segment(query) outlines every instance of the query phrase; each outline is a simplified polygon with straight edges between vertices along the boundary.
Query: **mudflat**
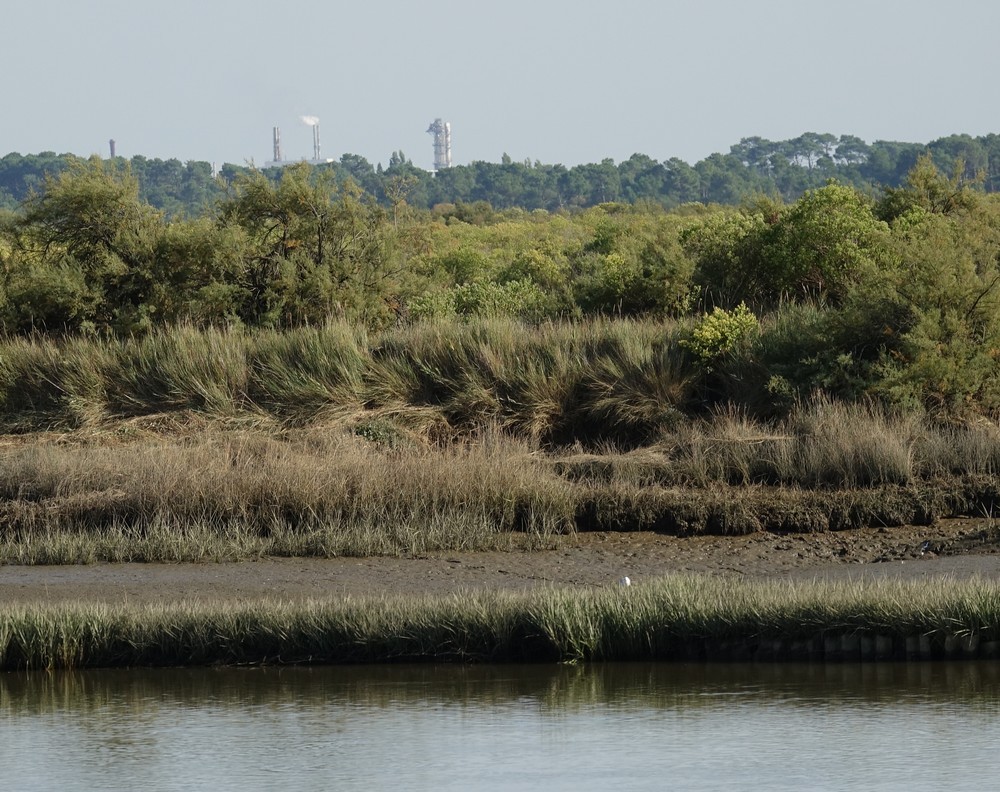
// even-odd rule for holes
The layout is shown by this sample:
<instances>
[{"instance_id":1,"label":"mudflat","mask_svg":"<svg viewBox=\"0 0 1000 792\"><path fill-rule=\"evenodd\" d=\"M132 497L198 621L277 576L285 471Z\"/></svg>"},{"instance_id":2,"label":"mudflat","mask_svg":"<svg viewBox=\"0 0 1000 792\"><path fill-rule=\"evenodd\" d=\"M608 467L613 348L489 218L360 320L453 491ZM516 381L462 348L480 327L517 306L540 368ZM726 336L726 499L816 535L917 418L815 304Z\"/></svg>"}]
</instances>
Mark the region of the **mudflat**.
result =
<instances>
[{"instance_id":1,"label":"mudflat","mask_svg":"<svg viewBox=\"0 0 1000 792\"><path fill-rule=\"evenodd\" d=\"M931 526L904 526L802 534L759 533L734 537L702 536L680 537L641 532L593 532L558 538L551 549L504 552L445 553L416 557L267 558L236 563L162 564L101 564L70 566L0 566L0 602L10 604L46 602L147 602L280 600L285 601L351 596L403 596L444 595L463 591L520 590L546 586L599 587L616 585L624 575L634 584L678 573L739 576L745 578L806 580L916 579L934 577L1000 579L1000 531L986 519L950 519Z\"/></svg>"}]
</instances>

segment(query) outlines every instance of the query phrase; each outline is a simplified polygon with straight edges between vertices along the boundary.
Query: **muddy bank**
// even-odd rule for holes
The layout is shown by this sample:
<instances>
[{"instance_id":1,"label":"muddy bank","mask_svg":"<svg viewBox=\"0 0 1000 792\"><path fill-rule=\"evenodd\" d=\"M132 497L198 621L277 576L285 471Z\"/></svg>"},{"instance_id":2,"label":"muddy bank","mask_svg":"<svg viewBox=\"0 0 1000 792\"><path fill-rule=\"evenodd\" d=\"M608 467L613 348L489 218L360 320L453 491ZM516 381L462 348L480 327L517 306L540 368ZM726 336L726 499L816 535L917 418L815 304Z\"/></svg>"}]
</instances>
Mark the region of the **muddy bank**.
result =
<instances>
[{"instance_id":1,"label":"muddy bank","mask_svg":"<svg viewBox=\"0 0 1000 792\"><path fill-rule=\"evenodd\" d=\"M916 579L934 576L1000 578L1000 531L984 519L957 519L930 526L911 526L802 534L759 533L738 537L677 537L647 533L591 533L559 538L554 549L528 552L451 553L415 558L271 558L239 563L173 564L99 564L79 566L0 566L0 602L150 602L271 599L289 601L344 596L445 594L460 590L523 590L546 586L599 587L614 585L626 574L634 584L680 572L760 578L815 579Z\"/></svg>"}]
</instances>

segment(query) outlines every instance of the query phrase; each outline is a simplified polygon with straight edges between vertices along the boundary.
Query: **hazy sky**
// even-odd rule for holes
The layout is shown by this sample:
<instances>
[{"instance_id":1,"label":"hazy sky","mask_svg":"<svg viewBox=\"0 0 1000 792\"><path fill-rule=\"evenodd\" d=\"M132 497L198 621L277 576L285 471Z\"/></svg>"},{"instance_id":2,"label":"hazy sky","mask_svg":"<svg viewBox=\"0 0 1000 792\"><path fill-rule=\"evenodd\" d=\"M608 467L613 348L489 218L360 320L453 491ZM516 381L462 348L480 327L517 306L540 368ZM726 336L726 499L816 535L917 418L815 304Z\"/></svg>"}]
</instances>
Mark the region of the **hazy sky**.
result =
<instances>
[{"instance_id":1,"label":"hazy sky","mask_svg":"<svg viewBox=\"0 0 1000 792\"><path fill-rule=\"evenodd\" d=\"M784 140L808 131L920 142L956 132L1000 132L1000 4L994 0L842 0L833 3L808 0L584 0L430 1L256 0L36 0L5 3L0 25L4 71L0 152L106 154L113 136L119 155L260 164L271 158L271 127L281 127L285 159L311 156L311 130L298 119L304 114L320 117L324 157L338 158L347 151L384 164L400 148L420 167L432 167L432 138L425 130L436 116L452 122L455 164L511 157L571 165L643 153L660 160L676 156L692 163L752 135Z\"/></svg>"}]
</instances>

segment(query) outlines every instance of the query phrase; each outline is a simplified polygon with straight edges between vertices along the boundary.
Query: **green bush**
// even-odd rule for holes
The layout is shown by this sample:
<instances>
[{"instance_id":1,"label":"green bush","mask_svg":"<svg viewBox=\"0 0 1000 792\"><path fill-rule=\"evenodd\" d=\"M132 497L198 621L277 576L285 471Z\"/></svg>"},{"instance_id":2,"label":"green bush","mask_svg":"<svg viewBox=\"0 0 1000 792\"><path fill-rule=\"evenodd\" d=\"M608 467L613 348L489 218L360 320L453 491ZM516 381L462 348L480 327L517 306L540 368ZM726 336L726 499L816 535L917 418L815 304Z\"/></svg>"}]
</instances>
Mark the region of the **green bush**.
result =
<instances>
[{"instance_id":1,"label":"green bush","mask_svg":"<svg viewBox=\"0 0 1000 792\"><path fill-rule=\"evenodd\" d=\"M488 281L476 281L456 286L445 291L427 294L413 299L408 306L412 319L439 319L453 317L501 317L540 318L544 312L546 297L538 286L528 281L515 281L504 283Z\"/></svg>"},{"instance_id":2,"label":"green bush","mask_svg":"<svg viewBox=\"0 0 1000 792\"><path fill-rule=\"evenodd\" d=\"M731 352L759 332L759 321L743 302L731 311L716 307L711 313L704 316L692 329L688 338L683 339L679 342L682 347L688 349L702 365L710 367L721 357Z\"/></svg>"}]
</instances>

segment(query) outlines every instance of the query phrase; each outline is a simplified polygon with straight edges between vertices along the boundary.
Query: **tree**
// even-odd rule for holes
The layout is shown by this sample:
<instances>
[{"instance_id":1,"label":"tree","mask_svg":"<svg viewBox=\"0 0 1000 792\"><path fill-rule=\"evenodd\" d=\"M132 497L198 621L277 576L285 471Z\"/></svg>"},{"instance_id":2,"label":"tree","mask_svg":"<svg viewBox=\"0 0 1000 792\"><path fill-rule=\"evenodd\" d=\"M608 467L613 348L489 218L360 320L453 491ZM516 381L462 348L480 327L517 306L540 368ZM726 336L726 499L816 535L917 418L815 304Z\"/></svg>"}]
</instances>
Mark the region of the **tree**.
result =
<instances>
[{"instance_id":1,"label":"tree","mask_svg":"<svg viewBox=\"0 0 1000 792\"><path fill-rule=\"evenodd\" d=\"M392 273L383 211L371 201L362 202L359 190L350 183L337 189L331 171L313 168L305 163L285 168L277 185L257 170L236 180L231 197L220 206L220 223L237 225L245 231L249 240L248 255L242 279L247 299L240 314L245 321L255 324L296 323L322 320L332 312L367 311Z\"/></svg>"},{"instance_id":2,"label":"tree","mask_svg":"<svg viewBox=\"0 0 1000 792\"><path fill-rule=\"evenodd\" d=\"M762 244L761 240L766 230L765 216L758 212L744 210L739 212L716 212L682 231L680 240L684 250L694 263L694 283L701 291L704 307L734 307L741 302L754 302L762 290L758 280L764 272L760 256Z\"/></svg>"},{"instance_id":3,"label":"tree","mask_svg":"<svg viewBox=\"0 0 1000 792\"><path fill-rule=\"evenodd\" d=\"M770 308L786 300L839 302L845 297L851 285L867 275L890 266L891 260L888 244L889 227L874 216L870 202L853 188L833 183L809 192L788 209L765 197L747 205L739 214L719 214L686 231L682 238L685 248L696 261L696 282L701 286L707 303L733 306L744 301L756 308Z\"/></svg>"},{"instance_id":4,"label":"tree","mask_svg":"<svg viewBox=\"0 0 1000 792\"><path fill-rule=\"evenodd\" d=\"M927 147L936 164L946 173L950 173L966 182L978 182L984 177L989 165L989 158L987 150L981 141L968 135L952 135L933 141Z\"/></svg>"},{"instance_id":5,"label":"tree","mask_svg":"<svg viewBox=\"0 0 1000 792\"><path fill-rule=\"evenodd\" d=\"M876 185L897 186L903 183L907 174L914 166L925 149L924 145L887 141L877 141L872 144L868 158L859 169L861 177Z\"/></svg>"},{"instance_id":6,"label":"tree","mask_svg":"<svg viewBox=\"0 0 1000 792\"><path fill-rule=\"evenodd\" d=\"M129 170L95 157L85 162L77 161L66 171L55 177L47 177L44 191L26 201L20 225L22 246L41 259L61 262L60 266L71 267L78 263L87 289L101 295L97 314L93 317L98 326L113 326L123 330L138 329L142 305L149 297L153 251L163 231L163 215L139 199L138 182Z\"/></svg>"},{"instance_id":7,"label":"tree","mask_svg":"<svg viewBox=\"0 0 1000 792\"><path fill-rule=\"evenodd\" d=\"M345 153L340 160L340 169L348 176L355 181L357 185L370 194L375 194L378 189L379 182L375 168L363 157L358 155Z\"/></svg>"},{"instance_id":8,"label":"tree","mask_svg":"<svg viewBox=\"0 0 1000 792\"><path fill-rule=\"evenodd\" d=\"M645 155L635 154L618 167L623 199L631 204L644 199L661 200L665 198L665 184L667 177L666 169L658 162Z\"/></svg>"},{"instance_id":9,"label":"tree","mask_svg":"<svg viewBox=\"0 0 1000 792\"><path fill-rule=\"evenodd\" d=\"M938 168L929 154L922 154L909 172L904 185L897 188L887 187L876 209L878 216L889 222L908 216L912 219L918 213L949 214L974 209L978 202L978 196L961 172L965 169L960 163L950 178L945 176Z\"/></svg>"},{"instance_id":10,"label":"tree","mask_svg":"<svg viewBox=\"0 0 1000 792\"><path fill-rule=\"evenodd\" d=\"M816 167L823 158L831 158L836 150L836 138L828 133L814 133L808 132L786 143L786 154L792 162L811 170Z\"/></svg>"},{"instance_id":11,"label":"tree","mask_svg":"<svg viewBox=\"0 0 1000 792\"><path fill-rule=\"evenodd\" d=\"M762 236L763 296L770 300L792 298L839 302L845 297L851 284L867 273L883 269L889 265L888 226L874 217L872 203L851 187L832 183L820 189L809 191L787 211L779 215Z\"/></svg>"},{"instance_id":12,"label":"tree","mask_svg":"<svg viewBox=\"0 0 1000 792\"><path fill-rule=\"evenodd\" d=\"M923 213L918 222L896 226L895 243L902 263L895 287L895 299L908 315L899 352L887 363L883 391L899 403L920 403L931 409L958 413L984 409L995 415L1000 411L1000 267L1000 223L994 214L978 207L976 212L959 214Z\"/></svg>"},{"instance_id":13,"label":"tree","mask_svg":"<svg viewBox=\"0 0 1000 792\"><path fill-rule=\"evenodd\" d=\"M769 175L773 167L772 157L780 151L780 146L766 139L759 137L742 138L740 143L732 146L729 153L740 160L745 166L765 175Z\"/></svg>"},{"instance_id":14,"label":"tree","mask_svg":"<svg viewBox=\"0 0 1000 792\"><path fill-rule=\"evenodd\" d=\"M835 149L835 161L848 165L856 165L866 162L870 155L871 147L866 144L863 140L855 136L849 135L841 135Z\"/></svg>"},{"instance_id":15,"label":"tree","mask_svg":"<svg viewBox=\"0 0 1000 792\"><path fill-rule=\"evenodd\" d=\"M665 163L666 175L666 181L665 185L669 195L681 204L698 201L701 196L701 191L699 181L699 175L695 169L679 158L671 158Z\"/></svg>"},{"instance_id":16,"label":"tree","mask_svg":"<svg viewBox=\"0 0 1000 792\"><path fill-rule=\"evenodd\" d=\"M242 229L232 224L220 224L206 217L188 221L176 221L168 225L155 250L152 284L148 301L150 316L162 323L191 321L201 325L229 324L239 319L243 298L240 284L248 243L247 236Z\"/></svg>"},{"instance_id":17,"label":"tree","mask_svg":"<svg viewBox=\"0 0 1000 792\"><path fill-rule=\"evenodd\" d=\"M415 176L394 175L387 179L383 189L392 209L393 222L394 228L398 228L400 210L406 206L406 198L418 182Z\"/></svg>"},{"instance_id":18,"label":"tree","mask_svg":"<svg viewBox=\"0 0 1000 792\"><path fill-rule=\"evenodd\" d=\"M127 168L119 169L95 157L86 162L77 162L67 172L46 179L44 192L27 200L22 225L31 238L45 248L60 246L73 256L96 265L114 260L136 268L147 262L157 233L162 228L161 215L139 199L138 182Z\"/></svg>"},{"instance_id":19,"label":"tree","mask_svg":"<svg viewBox=\"0 0 1000 792\"><path fill-rule=\"evenodd\" d=\"M731 155L713 154L695 165L694 169L698 173L702 201L719 203L736 204L746 195L754 191L751 175L738 158Z\"/></svg>"}]
</instances>

